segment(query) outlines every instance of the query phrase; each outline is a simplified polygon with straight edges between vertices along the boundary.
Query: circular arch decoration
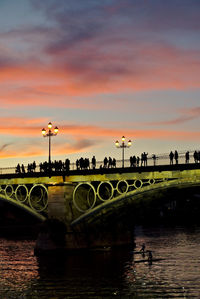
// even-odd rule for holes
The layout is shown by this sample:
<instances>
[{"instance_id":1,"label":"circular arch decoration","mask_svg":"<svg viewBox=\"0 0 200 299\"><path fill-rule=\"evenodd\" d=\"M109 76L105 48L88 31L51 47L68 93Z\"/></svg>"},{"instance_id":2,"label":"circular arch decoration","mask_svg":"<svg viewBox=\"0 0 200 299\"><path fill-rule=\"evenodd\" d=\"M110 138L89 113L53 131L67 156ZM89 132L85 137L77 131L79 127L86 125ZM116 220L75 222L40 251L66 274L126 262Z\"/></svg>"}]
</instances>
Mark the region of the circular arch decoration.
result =
<instances>
[{"instance_id":1,"label":"circular arch decoration","mask_svg":"<svg viewBox=\"0 0 200 299\"><path fill-rule=\"evenodd\" d=\"M87 183L79 183L75 188L73 194L73 203L76 208L79 212L85 212L93 208L96 202L96 192L94 187L91 183L85 182ZM80 203L79 204L76 202L80 201Z\"/></svg>"},{"instance_id":2,"label":"circular arch decoration","mask_svg":"<svg viewBox=\"0 0 200 299\"><path fill-rule=\"evenodd\" d=\"M143 184L142 180L136 180L134 183L134 187L137 189L141 188Z\"/></svg>"},{"instance_id":3,"label":"circular arch decoration","mask_svg":"<svg viewBox=\"0 0 200 299\"><path fill-rule=\"evenodd\" d=\"M100 200L102 201L106 201L112 199L114 191L113 186L109 181L106 181L102 182L98 185L97 190L97 194Z\"/></svg>"},{"instance_id":4,"label":"circular arch decoration","mask_svg":"<svg viewBox=\"0 0 200 299\"><path fill-rule=\"evenodd\" d=\"M128 183L126 182L128 181L122 180L120 181L118 181L117 185L116 189L117 188L118 193L122 194L127 192L129 187Z\"/></svg>"},{"instance_id":5,"label":"circular arch decoration","mask_svg":"<svg viewBox=\"0 0 200 299\"><path fill-rule=\"evenodd\" d=\"M148 182L150 185L155 184L155 179L149 179Z\"/></svg>"},{"instance_id":6,"label":"circular arch decoration","mask_svg":"<svg viewBox=\"0 0 200 299\"><path fill-rule=\"evenodd\" d=\"M15 198L20 202L25 202L27 200L28 196L28 187L27 189L26 185L18 185L16 189L15 190Z\"/></svg>"},{"instance_id":7,"label":"circular arch decoration","mask_svg":"<svg viewBox=\"0 0 200 299\"><path fill-rule=\"evenodd\" d=\"M12 196L14 192L13 186L11 185L6 185L5 189L4 190L6 197L8 197L8 198Z\"/></svg>"},{"instance_id":8,"label":"circular arch decoration","mask_svg":"<svg viewBox=\"0 0 200 299\"><path fill-rule=\"evenodd\" d=\"M33 185L29 192L28 199L29 204L32 209L38 212L42 212L43 211L47 208L48 202L48 189L42 184L36 184L34 185Z\"/></svg>"}]
</instances>

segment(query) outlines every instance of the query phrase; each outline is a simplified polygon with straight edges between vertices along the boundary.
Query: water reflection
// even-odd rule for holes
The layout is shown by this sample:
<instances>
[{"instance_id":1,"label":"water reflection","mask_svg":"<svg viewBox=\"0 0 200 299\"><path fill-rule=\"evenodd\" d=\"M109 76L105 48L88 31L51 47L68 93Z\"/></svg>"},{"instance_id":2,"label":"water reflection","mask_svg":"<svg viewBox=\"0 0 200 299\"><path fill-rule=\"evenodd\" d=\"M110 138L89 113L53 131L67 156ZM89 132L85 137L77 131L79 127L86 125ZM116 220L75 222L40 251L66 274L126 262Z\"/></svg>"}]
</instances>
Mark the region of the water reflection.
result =
<instances>
[{"instance_id":1,"label":"water reflection","mask_svg":"<svg viewBox=\"0 0 200 299\"><path fill-rule=\"evenodd\" d=\"M89 296L92 298L104 298L118 294L122 287L123 279L123 270L125 264L130 257L130 252L124 251L124 255L121 251L116 251L102 252L93 252L82 254L71 255L59 260L47 257L47 258L38 259L40 279L38 282L43 286L44 280L45 278L46 287L50 287L53 283L55 289L59 290L62 286L62 291L65 296L77 295L81 296Z\"/></svg>"},{"instance_id":2,"label":"water reflection","mask_svg":"<svg viewBox=\"0 0 200 299\"><path fill-rule=\"evenodd\" d=\"M21 295L22 292L31 285L31 282L33 279L38 277L38 269L36 263L33 263L33 244L29 241L16 241L1 239L0 246L0 294L1 298L16 298L16 296Z\"/></svg>"},{"instance_id":3,"label":"water reflection","mask_svg":"<svg viewBox=\"0 0 200 299\"><path fill-rule=\"evenodd\" d=\"M198 298L200 297L200 289L199 284L200 274L198 270L200 265L200 259L199 261L200 254L199 249L200 233L199 228L192 229L194 230L179 227L175 229L158 228L144 229L140 232L136 232L137 236L137 242L145 242L149 248L151 248L158 258L160 257L165 259L158 262L153 262L150 266L146 263L140 264L134 264L134 261L130 266L127 273L126 280L131 292L136 288L140 295L149 298Z\"/></svg>"},{"instance_id":4,"label":"water reflection","mask_svg":"<svg viewBox=\"0 0 200 299\"><path fill-rule=\"evenodd\" d=\"M113 250L76 254L68 256L48 256L40 258L36 258L33 254L34 241L15 241L0 239L0 298L52 298L56 299L63 298L175 298L200 298L200 285L199 287L200 274L199 270L200 264L200 253L199 249L200 239L200 229L196 227L189 229L180 227L172 229L160 228L146 228L148 229L137 228L135 232L138 249L145 242L147 249L153 250L153 257L163 259L153 262L151 266L147 262L135 263L135 261L142 258L141 255L135 255L127 249Z\"/></svg>"}]
</instances>

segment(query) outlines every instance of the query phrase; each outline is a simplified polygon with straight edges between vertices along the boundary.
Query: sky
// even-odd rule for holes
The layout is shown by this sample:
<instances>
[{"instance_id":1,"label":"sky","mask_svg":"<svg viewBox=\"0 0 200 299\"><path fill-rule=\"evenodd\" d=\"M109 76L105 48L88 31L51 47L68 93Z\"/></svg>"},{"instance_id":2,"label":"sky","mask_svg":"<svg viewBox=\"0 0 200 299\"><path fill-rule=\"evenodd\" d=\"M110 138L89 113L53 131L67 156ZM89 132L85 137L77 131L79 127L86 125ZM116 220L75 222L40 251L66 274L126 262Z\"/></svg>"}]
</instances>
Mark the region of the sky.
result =
<instances>
[{"instance_id":1,"label":"sky","mask_svg":"<svg viewBox=\"0 0 200 299\"><path fill-rule=\"evenodd\" d=\"M40 163L48 159L48 138L42 138L41 129L47 127L49 121L60 129L57 136L52 137L52 160L64 160L68 157L72 163L78 158L95 156L98 161L110 156L121 160L121 151L115 147L115 141L124 136L132 141L132 146L126 150L126 156L139 155L144 151L153 154L167 153L171 150L199 150L200 130L199 122L200 118L200 0L75 0L0 0L0 162L0 167L13 167L18 163L26 165L30 162Z\"/></svg>"}]
</instances>

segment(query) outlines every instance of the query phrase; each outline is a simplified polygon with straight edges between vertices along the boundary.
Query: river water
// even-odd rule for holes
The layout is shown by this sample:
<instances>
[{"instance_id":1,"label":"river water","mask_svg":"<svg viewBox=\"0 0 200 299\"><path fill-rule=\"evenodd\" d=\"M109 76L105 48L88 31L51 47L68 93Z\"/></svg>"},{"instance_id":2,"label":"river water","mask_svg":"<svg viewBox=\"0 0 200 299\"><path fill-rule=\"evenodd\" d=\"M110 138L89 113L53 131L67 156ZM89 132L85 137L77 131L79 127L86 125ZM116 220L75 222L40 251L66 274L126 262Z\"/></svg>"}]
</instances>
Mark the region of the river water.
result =
<instances>
[{"instance_id":1,"label":"river water","mask_svg":"<svg viewBox=\"0 0 200 299\"><path fill-rule=\"evenodd\" d=\"M39 259L35 257L33 251L34 241L12 240L0 239L0 299L17 298L46 298L50 299L71 298L153 298L200 298L200 227L193 226L192 228L179 227L167 228L166 227L148 228L136 227L135 232L135 240L139 249L143 242L146 244L146 248L152 250L153 257L162 259L152 263L150 266L147 262L135 263L135 261L143 259L141 254L134 255L129 249L123 249L109 250L78 254L71 255L64 258L54 257L48 257Z\"/></svg>"}]
</instances>

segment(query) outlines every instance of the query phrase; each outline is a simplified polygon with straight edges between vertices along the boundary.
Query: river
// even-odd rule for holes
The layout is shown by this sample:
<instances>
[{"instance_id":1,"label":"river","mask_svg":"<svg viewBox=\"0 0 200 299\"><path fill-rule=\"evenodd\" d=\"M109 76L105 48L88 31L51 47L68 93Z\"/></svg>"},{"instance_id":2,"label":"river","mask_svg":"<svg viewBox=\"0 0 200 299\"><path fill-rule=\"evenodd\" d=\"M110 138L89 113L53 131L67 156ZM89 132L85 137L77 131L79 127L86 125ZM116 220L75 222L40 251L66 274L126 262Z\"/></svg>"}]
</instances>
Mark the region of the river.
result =
<instances>
[{"instance_id":1,"label":"river","mask_svg":"<svg viewBox=\"0 0 200 299\"><path fill-rule=\"evenodd\" d=\"M36 298L60 299L69 298L120 298L124 299L129 298L200 298L200 227L194 226L190 228L182 227L165 228L167 227L146 228L138 227L135 228L135 239L138 250L144 242L147 248L153 251L153 257L162 259L150 264L133 262L142 259L141 254L134 255L127 249L122 249L99 251L94 251L89 253L75 254L62 258L56 257L36 258L33 253L34 241L26 240L14 240L0 239L0 299L19 298L25 298L29 299Z\"/></svg>"}]
</instances>

